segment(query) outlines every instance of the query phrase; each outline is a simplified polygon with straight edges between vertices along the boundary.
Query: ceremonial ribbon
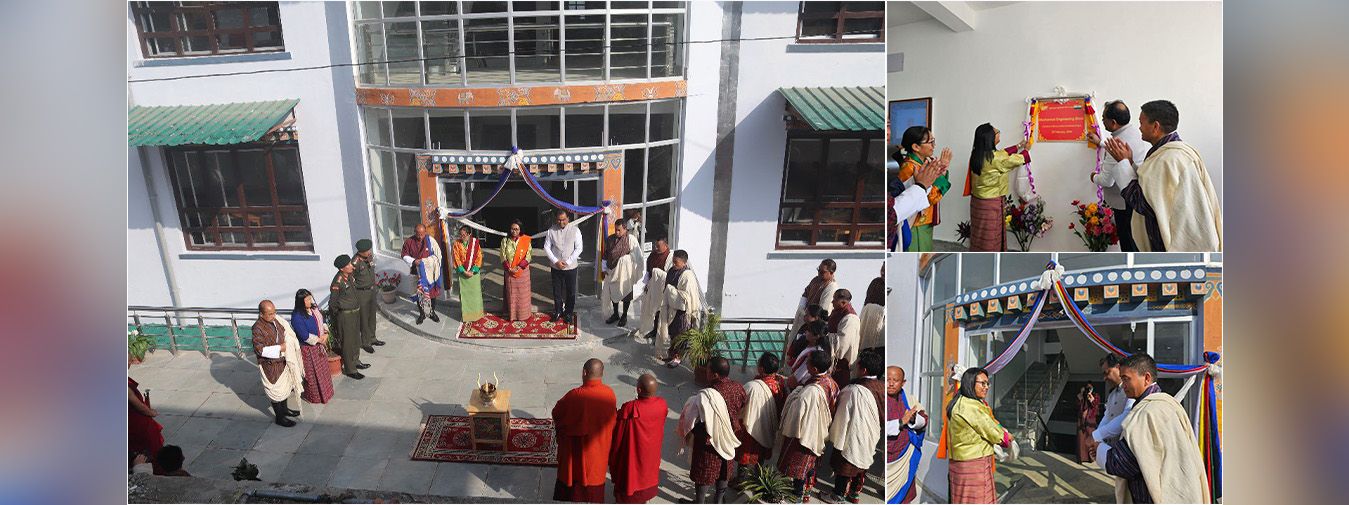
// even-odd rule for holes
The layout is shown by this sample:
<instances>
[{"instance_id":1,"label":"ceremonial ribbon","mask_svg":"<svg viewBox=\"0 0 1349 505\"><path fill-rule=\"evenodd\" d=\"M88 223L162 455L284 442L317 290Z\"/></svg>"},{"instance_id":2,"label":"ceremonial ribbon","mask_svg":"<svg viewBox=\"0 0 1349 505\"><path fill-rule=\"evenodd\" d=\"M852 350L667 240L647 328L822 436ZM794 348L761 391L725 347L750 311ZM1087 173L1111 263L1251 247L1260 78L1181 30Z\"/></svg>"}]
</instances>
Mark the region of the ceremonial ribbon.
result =
<instances>
[{"instance_id":1,"label":"ceremonial ribbon","mask_svg":"<svg viewBox=\"0 0 1349 505\"><path fill-rule=\"evenodd\" d=\"M1203 391L1200 395L1200 416L1196 433L1210 484L1211 498L1216 504L1221 496L1221 470L1222 460L1214 374L1215 367L1221 356L1215 352L1204 352L1204 364L1186 365L1156 364L1160 375L1173 377L1203 373ZM1019 331L1017 336L1002 353L983 367L992 375L1005 366L1019 350L1044 305L1048 289L1053 289L1070 320L1094 343L1104 350L1127 357L1132 354L1113 345L1096 331L1074 303L1060 277L1050 274L1050 286L1040 291L1034 311ZM1047 271L1057 270L1057 264L1052 261L1047 264Z\"/></svg>"},{"instance_id":2,"label":"ceremonial ribbon","mask_svg":"<svg viewBox=\"0 0 1349 505\"><path fill-rule=\"evenodd\" d=\"M1100 128L1095 116L1094 107L1091 102L1091 97L1087 96L1084 100L1088 124L1092 129L1099 140L1101 137ZM1103 165L1103 146L1100 144L1093 145L1090 141L1087 146L1096 148L1096 168L1094 174L1098 174L1102 171ZM1104 203L1103 188L1097 184L1096 192L1098 197L1098 202Z\"/></svg>"},{"instance_id":3,"label":"ceremonial ribbon","mask_svg":"<svg viewBox=\"0 0 1349 505\"><path fill-rule=\"evenodd\" d=\"M1029 117L1029 121L1023 122L1024 130L1024 135L1027 142L1026 150L1029 150L1035 141L1034 135L1035 131L1038 127L1038 115L1039 113L1036 99L1032 99L1030 109L1028 113ZM1026 172L1031 191L1032 196L1038 195L1035 185L1032 171L1028 160L1023 166Z\"/></svg>"}]
</instances>

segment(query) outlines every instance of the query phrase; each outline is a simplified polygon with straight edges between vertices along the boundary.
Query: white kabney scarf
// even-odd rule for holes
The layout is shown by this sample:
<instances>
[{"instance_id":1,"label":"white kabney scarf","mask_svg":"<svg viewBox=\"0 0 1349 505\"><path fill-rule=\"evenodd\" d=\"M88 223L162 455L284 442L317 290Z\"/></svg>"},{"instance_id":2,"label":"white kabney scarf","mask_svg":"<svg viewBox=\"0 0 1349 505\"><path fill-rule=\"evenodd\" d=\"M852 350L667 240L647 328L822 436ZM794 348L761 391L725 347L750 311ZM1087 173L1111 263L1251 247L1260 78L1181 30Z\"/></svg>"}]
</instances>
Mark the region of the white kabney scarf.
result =
<instances>
[{"instance_id":1,"label":"white kabney scarf","mask_svg":"<svg viewBox=\"0 0 1349 505\"><path fill-rule=\"evenodd\" d=\"M858 370L857 361L860 349L860 338L862 325L860 317L856 314L847 314L841 320L838 326L838 331L828 335L833 354L832 359L837 360L846 360L850 369L854 372Z\"/></svg>"},{"instance_id":2,"label":"white kabney scarf","mask_svg":"<svg viewBox=\"0 0 1349 505\"><path fill-rule=\"evenodd\" d=\"M269 382L260 364L258 367L265 392L272 402L287 401L289 406L296 406L298 411L299 402L303 387L303 368L298 340L291 325L284 318L278 317L274 320L284 331L284 349L286 366L275 383Z\"/></svg>"},{"instance_id":3,"label":"white kabney scarf","mask_svg":"<svg viewBox=\"0 0 1349 505\"><path fill-rule=\"evenodd\" d=\"M638 284L642 285L633 289L641 289L644 293L639 297L641 320L639 328L640 335L646 335L655 329L655 316L663 302L666 283L666 273L672 265L673 251L669 251L666 256L663 266L653 269L650 273L649 278ZM663 352L665 347L658 346L657 352ZM645 268L645 262L642 267Z\"/></svg>"},{"instance_id":4,"label":"white kabney scarf","mask_svg":"<svg viewBox=\"0 0 1349 505\"><path fill-rule=\"evenodd\" d=\"M1162 240L1168 252L1222 252L1222 216L1216 192L1202 159L1194 148L1182 141L1177 140L1166 143L1145 160L1137 172L1138 182L1149 204L1155 212ZM1132 224L1134 239L1140 250L1146 252L1151 250L1143 215L1134 213Z\"/></svg>"},{"instance_id":5,"label":"white kabney scarf","mask_svg":"<svg viewBox=\"0 0 1349 505\"><path fill-rule=\"evenodd\" d=\"M883 306L874 303L864 305L859 315L861 327L860 328L860 348L865 349L876 347L884 346L885 322L885 311Z\"/></svg>"},{"instance_id":6,"label":"white kabney scarf","mask_svg":"<svg viewBox=\"0 0 1349 505\"><path fill-rule=\"evenodd\" d=\"M681 412L678 425L678 433L683 442L680 453L693 443L694 437L693 431L699 422L703 423L709 435L709 439L719 456L726 460L733 460L740 442L734 432L726 403L723 397L716 389L709 387L702 389L694 396L687 400Z\"/></svg>"},{"instance_id":7,"label":"white kabney scarf","mask_svg":"<svg viewBox=\"0 0 1349 505\"><path fill-rule=\"evenodd\" d=\"M1163 392L1157 392L1137 401L1123 422L1123 436L1136 458L1143 478L1155 503L1210 503L1208 479L1197 441L1185 410L1172 396Z\"/></svg>"},{"instance_id":8,"label":"white kabney scarf","mask_svg":"<svg viewBox=\"0 0 1349 505\"><path fill-rule=\"evenodd\" d=\"M838 397L836 411L832 420L829 437L835 448L841 452L845 460L860 468L868 468L871 464L881 435L880 414L877 410L875 397L870 390L859 384L852 384L842 389Z\"/></svg>"},{"instance_id":9,"label":"white kabney scarf","mask_svg":"<svg viewBox=\"0 0 1349 505\"><path fill-rule=\"evenodd\" d=\"M702 308L701 289L694 271L686 266L686 271L680 276L674 290L666 285L663 294L655 348L657 353L663 354L672 340L679 335L669 335L669 326L676 316L677 311L682 310L686 312L691 326L697 328L700 324ZM666 284L666 280L662 279L662 285Z\"/></svg>"},{"instance_id":10,"label":"white kabney scarf","mask_svg":"<svg viewBox=\"0 0 1349 505\"><path fill-rule=\"evenodd\" d=\"M762 446L770 449L774 447L778 421L779 419L776 404L770 387L763 380L755 379L745 384L747 399L746 405L742 412L742 421L749 435Z\"/></svg>"},{"instance_id":11,"label":"white kabney scarf","mask_svg":"<svg viewBox=\"0 0 1349 505\"><path fill-rule=\"evenodd\" d=\"M606 307L613 303L619 303L631 293L633 293L634 287L640 279L639 276L644 265L644 261L641 255L641 247L637 239L633 234L629 233L626 237L629 243L630 253L619 259L615 267L608 270L602 285L601 302L601 307Z\"/></svg>"},{"instance_id":12,"label":"white kabney scarf","mask_svg":"<svg viewBox=\"0 0 1349 505\"><path fill-rule=\"evenodd\" d=\"M781 423L782 437L799 439L802 446L816 456L823 455L825 443L828 439L832 418L825 390L817 381L808 385L795 389L788 397L784 405Z\"/></svg>"}]
</instances>

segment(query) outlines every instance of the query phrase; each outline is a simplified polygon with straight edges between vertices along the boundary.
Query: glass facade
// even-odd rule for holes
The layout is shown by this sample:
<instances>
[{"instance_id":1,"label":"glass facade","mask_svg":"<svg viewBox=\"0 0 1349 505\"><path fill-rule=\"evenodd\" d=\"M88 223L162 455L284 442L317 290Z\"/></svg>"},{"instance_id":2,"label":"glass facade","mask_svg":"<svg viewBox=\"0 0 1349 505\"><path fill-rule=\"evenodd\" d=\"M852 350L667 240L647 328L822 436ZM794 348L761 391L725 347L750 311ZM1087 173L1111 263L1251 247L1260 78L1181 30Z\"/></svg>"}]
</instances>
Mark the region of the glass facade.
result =
<instances>
[{"instance_id":1,"label":"glass facade","mask_svg":"<svg viewBox=\"0 0 1349 505\"><path fill-rule=\"evenodd\" d=\"M684 2L486 2L355 2L353 13L359 84L382 86L431 87L490 86L528 83L545 84L643 80L677 78L684 76L684 35L686 18Z\"/></svg>"},{"instance_id":2,"label":"glass facade","mask_svg":"<svg viewBox=\"0 0 1349 505\"><path fill-rule=\"evenodd\" d=\"M644 244L659 236L672 234L676 213L673 208L678 189L680 159L679 136L683 100L672 100L550 107L443 109L439 108L367 107L363 109L374 216L379 250L392 253L401 248L401 237L408 236L419 219L415 156L428 150L469 150L503 155L513 144L540 155L555 151L618 149L624 152L623 210L626 217L636 211L643 224L639 234ZM577 202L583 205L594 205L598 202Z\"/></svg>"}]
</instances>

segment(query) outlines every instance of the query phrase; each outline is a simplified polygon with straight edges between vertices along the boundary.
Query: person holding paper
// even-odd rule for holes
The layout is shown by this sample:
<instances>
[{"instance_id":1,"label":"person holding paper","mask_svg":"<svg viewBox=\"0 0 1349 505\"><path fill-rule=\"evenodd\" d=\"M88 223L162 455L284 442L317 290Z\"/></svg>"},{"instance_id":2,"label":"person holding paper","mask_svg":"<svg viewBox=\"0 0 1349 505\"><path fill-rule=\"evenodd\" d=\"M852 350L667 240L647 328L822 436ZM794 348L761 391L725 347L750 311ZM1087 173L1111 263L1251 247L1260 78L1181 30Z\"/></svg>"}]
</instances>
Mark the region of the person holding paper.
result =
<instances>
[{"instance_id":1,"label":"person holding paper","mask_svg":"<svg viewBox=\"0 0 1349 505\"><path fill-rule=\"evenodd\" d=\"M291 428L297 423L287 417L298 417L303 385L303 369L298 341L292 327L282 318L278 318L275 306L270 300L264 300L258 305L259 317L252 326L252 342L262 379L263 388L271 402L275 424ZM356 327L355 337L359 338L359 327Z\"/></svg>"}]
</instances>

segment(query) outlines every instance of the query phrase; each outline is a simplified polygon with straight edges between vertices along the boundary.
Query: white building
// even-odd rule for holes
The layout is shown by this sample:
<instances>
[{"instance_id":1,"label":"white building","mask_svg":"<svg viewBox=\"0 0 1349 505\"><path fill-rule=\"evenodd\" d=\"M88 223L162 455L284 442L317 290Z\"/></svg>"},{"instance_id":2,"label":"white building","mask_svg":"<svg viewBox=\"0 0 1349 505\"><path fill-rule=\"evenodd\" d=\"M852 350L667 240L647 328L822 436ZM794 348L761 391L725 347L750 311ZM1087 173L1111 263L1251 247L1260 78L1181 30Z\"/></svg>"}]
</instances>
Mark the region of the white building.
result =
<instances>
[{"instance_id":1,"label":"white building","mask_svg":"<svg viewBox=\"0 0 1349 505\"><path fill-rule=\"evenodd\" d=\"M709 2L278 2L238 11L217 7L128 8L129 105L133 107L214 105L297 100L290 115L287 102L248 106L252 119L234 119L236 129L291 157L257 165L258 142L217 147L174 147L163 133L190 129L194 144L223 129L215 109L133 110L130 154L129 299L131 305L249 307L265 297L287 301L298 286L326 294L333 256L351 252L355 239L372 237L380 269L402 269L397 250L416 223L435 217L438 208L471 209L486 203L501 172L497 162L514 145L525 151L545 192L579 207L611 201L642 216L644 246L658 235L669 235L675 248L685 249L713 304L728 317L788 317L820 259L836 259L840 283L860 297L880 268L883 227L882 115L883 9L881 2L854 3L843 13L794 2L713 3ZM524 220L526 233L542 233L549 205L515 178L473 220L498 231L514 218ZM581 225L588 243L581 277L593 279L597 219ZM261 210L251 196L271 196L261 173L276 181L276 195ZM197 181L226 159L235 172ZM582 294L595 294L593 284L581 283Z\"/></svg>"}]
</instances>

